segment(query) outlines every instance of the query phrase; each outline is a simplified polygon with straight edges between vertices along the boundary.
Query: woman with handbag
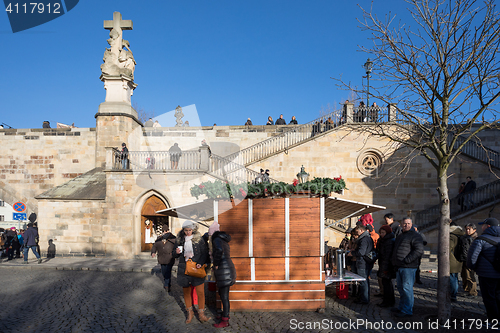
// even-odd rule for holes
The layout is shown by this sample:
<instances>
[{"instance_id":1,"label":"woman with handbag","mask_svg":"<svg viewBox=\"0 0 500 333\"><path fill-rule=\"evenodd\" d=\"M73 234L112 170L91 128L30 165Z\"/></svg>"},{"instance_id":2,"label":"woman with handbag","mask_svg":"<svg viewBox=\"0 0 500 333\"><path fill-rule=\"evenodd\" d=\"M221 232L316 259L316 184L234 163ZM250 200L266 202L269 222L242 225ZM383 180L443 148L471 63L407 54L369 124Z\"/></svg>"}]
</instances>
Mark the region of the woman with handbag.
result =
<instances>
[{"instance_id":1,"label":"woman with handbag","mask_svg":"<svg viewBox=\"0 0 500 333\"><path fill-rule=\"evenodd\" d=\"M201 235L198 231L195 222L187 220L182 224L182 229L179 233L176 240L176 247L173 253L173 258L179 258L177 277L177 282L183 289L185 303L188 314L186 321L187 324L191 322L194 316L191 294L191 286L195 287L198 298L199 305L198 310L199 319L202 323L211 319L205 315L205 304L204 285L206 273L204 266L208 258L208 249L206 244Z\"/></svg>"},{"instance_id":2,"label":"woman with handbag","mask_svg":"<svg viewBox=\"0 0 500 333\"><path fill-rule=\"evenodd\" d=\"M229 243L231 239L230 235L224 232L219 231L219 224L215 221L209 229L209 235L211 235L211 252L213 260L214 273L222 304L222 313L221 322L212 325L217 328L223 328L229 326L229 313L230 309L229 292L230 286L234 285L236 280L236 270L230 256L230 248Z\"/></svg>"}]
</instances>

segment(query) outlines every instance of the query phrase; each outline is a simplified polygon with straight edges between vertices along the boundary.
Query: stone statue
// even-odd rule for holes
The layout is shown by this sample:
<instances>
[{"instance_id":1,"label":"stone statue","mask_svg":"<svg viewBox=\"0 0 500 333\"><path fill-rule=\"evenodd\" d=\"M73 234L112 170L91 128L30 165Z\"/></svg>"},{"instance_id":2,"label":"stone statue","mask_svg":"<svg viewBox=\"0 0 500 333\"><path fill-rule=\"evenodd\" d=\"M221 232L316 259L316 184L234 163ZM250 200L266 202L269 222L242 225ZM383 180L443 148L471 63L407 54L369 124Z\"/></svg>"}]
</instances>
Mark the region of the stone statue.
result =
<instances>
[{"instance_id":1,"label":"stone statue","mask_svg":"<svg viewBox=\"0 0 500 333\"><path fill-rule=\"evenodd\" d=\"M110 37L107 41L110 47L105 50L101 67L102 75L117 76L124 75L134 80L134 72L136 63L128 41L122 38L123 30L132 30L132 21L128 20L122 20L121 14L118 12L114 12L112 21L104 21L104 28L110 30Z\"/></svg>"},{"instance_id":2,"label":"stone statue","mask_svg":"<svg viewBox=\"0 0 500 333\"><path fill-rule=\"evenodd\" d=\"M182 112L182 107L181 109L180 105L175 109L175 113L176 123L175 127L181 127L183 126L183 122L182 119L184 115Z\"/></svg>"}]
</instances>

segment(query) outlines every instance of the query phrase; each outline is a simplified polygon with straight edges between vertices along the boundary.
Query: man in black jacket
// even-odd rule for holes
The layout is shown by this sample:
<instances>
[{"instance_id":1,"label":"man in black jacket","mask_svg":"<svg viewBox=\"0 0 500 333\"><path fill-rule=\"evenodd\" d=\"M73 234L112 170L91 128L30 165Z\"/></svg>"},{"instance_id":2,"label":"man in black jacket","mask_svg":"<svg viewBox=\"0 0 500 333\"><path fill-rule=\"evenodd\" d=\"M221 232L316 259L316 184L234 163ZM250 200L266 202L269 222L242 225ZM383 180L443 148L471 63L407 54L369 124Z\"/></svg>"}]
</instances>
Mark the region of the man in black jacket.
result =
<instances>
[{"instance_id":1,"label":"man in black jacket","mask_svg":"<svg viewBox=\"0 0 500 333\"><path fill-rule=\"evenodd\" d=\"M476 182L472 180L470 176L469 175L466 179L466 184L462 193L463 193L464 197L465 210L469 210L472 209L474 204L473 199L473 193L476 189Z\"/></svg>"},{"instance_id":2,"label":"man in black jacket","mask_svg":"<svg viewBox=\"0 0 500 333\"><path fill-rule=\"evenodd\" d=\"M156 241L152 247L151 252L153 259L157 253L158 255L158 262L161 266L162 274L164 278L164 287L169 293L171 290L171 273L173 265L175 260L172 255L172 253L175 247L175 241L176 237L166 229L163 230L163 235Z\"/></svg>"},{"instance_id":3,"label":"man in black jacket","mask_svg":"<svg viewBox=\"0 0 500 333\"><path fill-rule=\"evenodd\" d=\"M415 275L418 267L419 261L424 252L423 245L423 240L420 234L412 228L412 221L409 217L402 220L402 233L396 239L392 259L393 266L397 268L396 279L400 297L399 307L391 310L395 312L397 317L409 317L413 315L414 296L413 291L413 286L415 282Z\"/></svg>"},{"instance_id":4,"label":"man in black jacket","mask_svg":"<svg viewBox=\"0 0 500 333\"><path fill-rule=\"evenodd\" d=\"M282 113L279 118L276 120L275 125L286 125L286 121L284 119Z\"/></svg>"},{"instance_id":5,"label":"man in black jacket","mask_svg":"<svg viewBox=\"0 0 500 333\"><path fill-rule=\"evenodd\" d=\"M370 293L369 282L368 278L373 267L373 263L369 263L365 260L365 256L369 254L374 248L373 241L369 233L365 227L359 224L355 229L359 235L356 241L356 249L348 254L350 256L354 256L356 259L355 263L356 267L356 274L367 279L359 284L358 298L354 303L363 304L368 304L370 299Z\"/></svg>"},{"instance_id":6,"label":"man in black jacket","mask_svg":"<svg viewBox=\"0 0 500 333\"><path fill-rule=\"evenodd\" d=\"M475 274L473 270L468 268L466 264L468 252L470 246L474 240L478 237L475 224L471 223L465 224L465 232L466 234L459 239L458 252L458 260L463 263L462 268L461 275L463 284L463 288L465 292L463 297L475 297L478 295L476 278Z\"/></svg>"}]
</instances>

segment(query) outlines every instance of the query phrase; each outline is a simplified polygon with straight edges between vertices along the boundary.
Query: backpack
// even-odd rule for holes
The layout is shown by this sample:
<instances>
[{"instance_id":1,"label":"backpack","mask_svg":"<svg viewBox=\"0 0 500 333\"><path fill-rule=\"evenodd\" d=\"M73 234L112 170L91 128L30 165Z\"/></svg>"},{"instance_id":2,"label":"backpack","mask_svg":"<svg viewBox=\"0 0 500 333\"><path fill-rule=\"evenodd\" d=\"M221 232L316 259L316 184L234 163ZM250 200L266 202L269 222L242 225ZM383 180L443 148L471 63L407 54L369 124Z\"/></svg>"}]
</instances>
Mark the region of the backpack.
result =
<instances>
[{"instance_id":1,"label":"backpack","mask_svg":"<svg viewBox=\"0 0 500 333\"><path fill-rule=\"evenodd\" d=\"M492 240L488 238L481 236L480 236L476 239L480 239L485 241L491 244L495 247L496 247L493 261L489 260L486 256L483 255L485 259L489 261L497 272L500 272L500 247L499 243Z\"/></svg>"},{"instance_id":2,"label":"backpack","mask_svg":"<svg viewBox=\"0 0 500 333\"><path fill-rule=\"evenodd\" d=\"M464 244L466 241L463 236L461 237L459 237L455 235L457 238L457 243L454 249L453 255L458 262L465 262L467 258L467 252L465 249L465 244Z\"/></svg>"}]
</instances>

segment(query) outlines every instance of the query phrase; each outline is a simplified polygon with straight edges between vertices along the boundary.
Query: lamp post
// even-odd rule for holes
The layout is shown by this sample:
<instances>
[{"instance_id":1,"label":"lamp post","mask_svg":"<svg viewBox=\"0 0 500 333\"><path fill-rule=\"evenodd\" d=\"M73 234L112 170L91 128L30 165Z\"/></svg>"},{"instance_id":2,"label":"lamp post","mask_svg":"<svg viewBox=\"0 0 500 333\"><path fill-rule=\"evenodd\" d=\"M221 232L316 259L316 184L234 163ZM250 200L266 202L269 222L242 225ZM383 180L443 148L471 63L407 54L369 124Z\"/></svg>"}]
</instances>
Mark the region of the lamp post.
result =
<instances>
[{"instance_id":1,"label":"lamp post","mask_svg":"<svg viewBox=\"0 0 500 333\"><path fill-rule=\"evenodd\" d=\"M365 70L366 71L367 85L367 103L366 107L369 107L369 80L371 72L372 72L373 62L372 62L369 57L363 66L362 66Z\"/></svg>"},{"instance_id":2,"label":"lamp post","mask_svg":"<svg viewBox=\"0 0 500 333\"><path fill-rule=\"evenodd\" d=\"M297 175L297 177L301 184L302 183L306 183L308 181L309 177L309 173L306 173L304 168L302 164L301 170Z\"/></svg>"}]
</instances>

